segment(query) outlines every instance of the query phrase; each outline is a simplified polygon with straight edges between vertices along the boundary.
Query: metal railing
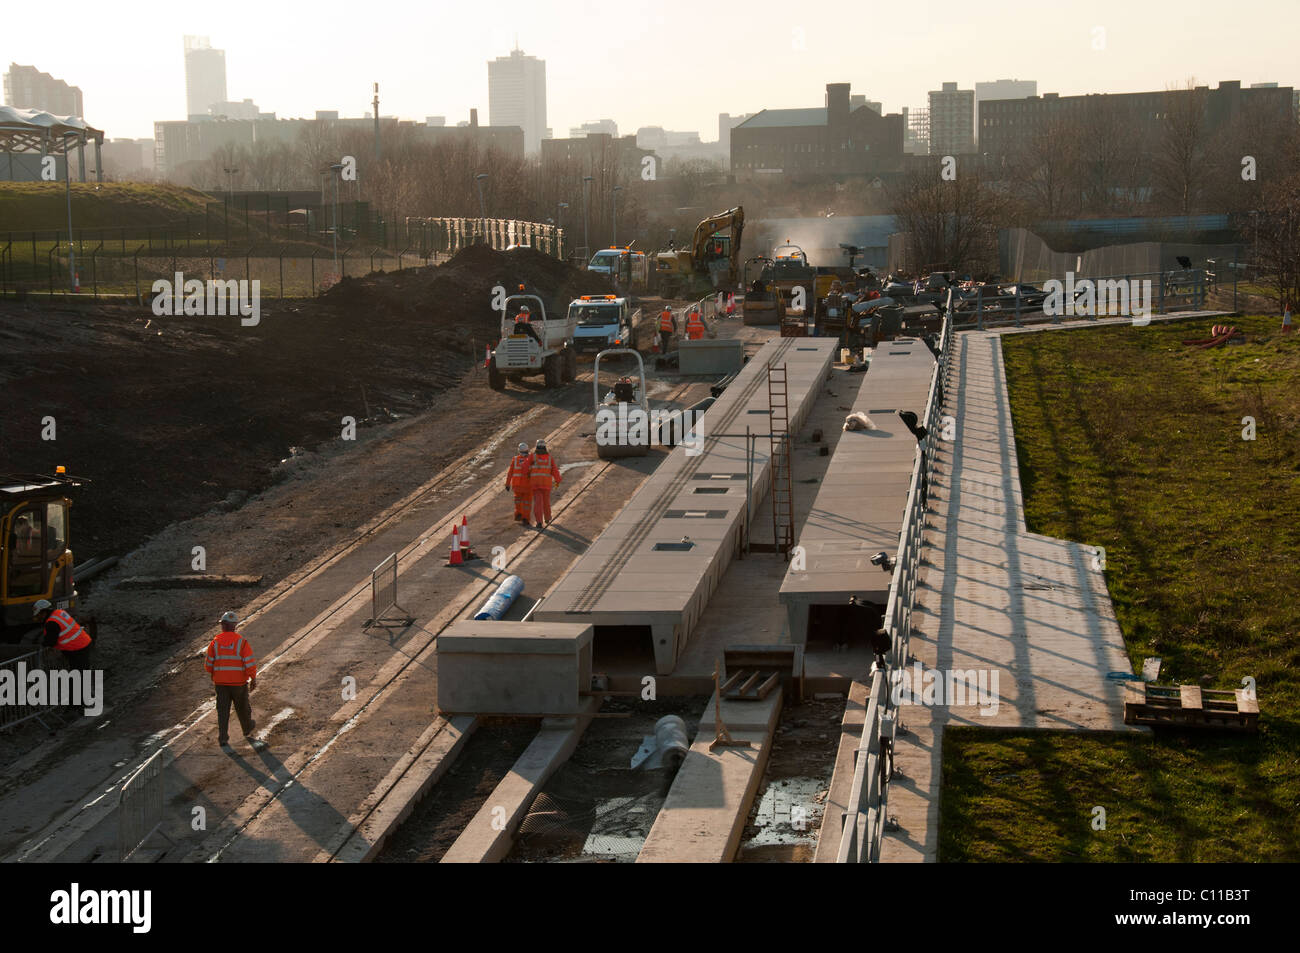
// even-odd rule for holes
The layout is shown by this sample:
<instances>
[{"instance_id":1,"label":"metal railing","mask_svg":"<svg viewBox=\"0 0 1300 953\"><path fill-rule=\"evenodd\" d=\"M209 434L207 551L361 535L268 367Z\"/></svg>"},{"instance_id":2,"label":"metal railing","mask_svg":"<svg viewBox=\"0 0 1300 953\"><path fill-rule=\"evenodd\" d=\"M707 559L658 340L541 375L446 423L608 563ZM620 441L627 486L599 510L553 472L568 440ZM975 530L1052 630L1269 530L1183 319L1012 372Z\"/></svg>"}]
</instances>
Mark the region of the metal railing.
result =
<instances>
[{"instance_id":1,"label":"metal railing","mask_svg":"<svg viewBox=\"0 0 1300 953\"><path fill-rule=\"evenodd\" d=\"M28 686L27 676L34 671L47 672L44 649L39 647L33 650L0 663L0 678L14 686ZM0 730L13 727L31 719L36 719L49 731L50 727L41 716L56 707L48 703L36 704L29 703L24 699L22 704L12 703L0 704Z\"/></svg>"},{"instance_id":2,"label":"metal railing","mask_svg":"<svg viewBox=\"0 0 1300 953\"><path fill-rule=\"evenodd\" d=\"M405 626L415 621L409 612L398 604L397 581L397 557L395 553L390 555L372 570L371 581L372 605L372 617L365 627L381 626L393 623ZM386 618L387 614L394 609L400 610L404 617L400 621Z\"/></svg>"},{"instance_id":3,"label":"metal railing","mask_svg":"<svg viewBox=\"0 0 1300 953\"><path fill-rule=\"evenodd\" d=\"M940 335L937 358L922 422L926 430L913 468L883 625L892 640L884 668L874 665L861 741L855 755L853 781L846 808L836 860L840 863L878 863L887 817L888 784L893 772L893 749L898 720L891 692L890 672L900 670L909 661L912 614L918 582L930 477L933 472L938 435L942 432L942 410L953 324L946 314Z\"/></svg>"},{"instance_id":4,"label":"metal railing","mask_svg":"<svg viewBox=\"0 0 1300 953\"><path fill-rule=\"evenodd\" d=\"M1151 315L1180 310L1195 310L1204 308L1210 285L1206 269L1183 270L1090 277L1074 277L1068 284L1063 280L1058 300L1044 299L1041 290L1024 295L1018 283L1014 294L999 294L995 285L991 294L982 286L963 293L949 290L950 313L956 330L979 329L1027 325L1134 315L1134 288L1143 300L1142 308L1149 307ZM1083 282L1090 282L1094 293L1091 305L1078 297ZM1079 313L1082 307L1090 313ZM1103 291L1107 300L1102 302Z\"/></svg>"},{"instance_id":5,"label":"metal railing","mask_svg":"<svg viewBox=\"0 0 1300 953\"><path fill-rule=\"evenodd\" d=\"M424 257L438 253L453 254L470 245L485 243L498 250L504 250L511 245L528 245L534 249L558 258L562 257L565 230L554 225L520 220L466 218L425 218L409 217L404 220L406 243L418 249Z\"/></svg>"},{"instance_id":6,"label":"metal railing","mask_svg":"<svg viewBox=\"0 0 1300 953\"><path fill-rule=\"evenodd\" d=\"M164 820L166 798L165 785L165 771L174 758L169 748L163 748L148 759L122 786L119 793L118 809L119 821L119 859L124 862L153 835L159 832L170 843L176 842L160 828Z\"/></svg>"}]
</instances>

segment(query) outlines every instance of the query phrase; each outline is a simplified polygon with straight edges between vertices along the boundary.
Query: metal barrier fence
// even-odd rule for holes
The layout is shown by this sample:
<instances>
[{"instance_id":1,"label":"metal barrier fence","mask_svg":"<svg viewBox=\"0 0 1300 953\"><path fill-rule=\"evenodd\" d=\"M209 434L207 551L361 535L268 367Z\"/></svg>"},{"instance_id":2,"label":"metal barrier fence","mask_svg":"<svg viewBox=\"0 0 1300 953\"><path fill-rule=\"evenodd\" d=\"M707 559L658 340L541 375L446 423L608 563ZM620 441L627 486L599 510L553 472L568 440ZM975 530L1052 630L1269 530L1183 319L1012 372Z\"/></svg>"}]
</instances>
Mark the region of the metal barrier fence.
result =
<instances>
[{"instance_id":1,"label":"metal barrier fence","mask_svg":"<svg viewBox=\"0 0 1300 953\"><path fill-rule=\"evenodd\" d=\"M163 748L152 756L123 784L119 794L118 812L119 818L119 859L124 862L155 833L160 833L170 843L176 843L161 828L164 818L166 796L165 789L166 769L174 758L169 748Z\"/></svg>"},{"instance_id":2,"label":"metal barrier fence","mask_svg":"<svg viewBox=\"0 0 1300 953\"><path fill-rule=\"evenodd\" d=\"M0 672L0 676L15 686L27 685L27 675L34 671L48 671L44 658L44 650L39 647L32 651L0 663ZM56 707L50 704L24 704L8 704L0 705L0 731L15 726L31 719L36 719L49 731L50 727L41 716Z\"/></svg>"},{"instance_id":3,"label":"metal barrier fence","mask_svg":"<svg viewBox=\"0 0 1300 953\"><path fill-rule=\"evenodd\" d=\"M856 751L852 787L847 803L836 861L840 863L878 863L887 816L888 783L892 774L894 740L897 728L897 716L892 698L890 673L905 666L909 657L912 617L919 572L930 477L933 471L938 436L942 431L942 410L953 324L946 315L938 344L938 354L922 422L927 432L913 468L883 625L892 640L884 669L874 667L868 694L868 706L860 743Z\"/></svg>"},{"instance_id":4,"label":"metal barrier fence","mask_svg":"<svg viewBox=\"0 0 1300 953\"><path fill-rule=\"evenodd\" d=\"M384 617L393 609L397 609L404 613L404 619L398 624L407 625L415 620L411 614L397 603L397 555L393 553L372 570L371 588L372 596L372 616L366 626L379 625L383 622L397 622L397 620L388 620Z\"/></svg>"},{"instance_id":5,"label":"metal barrier fence","mask_svg":"<svg viewBox=\"0 0 1300 953\"><path fill-rule=\"evenodd\" d=\"M406 244L425 256L440 253L452 255L471 245L484 243L497 250L504 250L513 245L525 245L557 258L563 258L565 230L554 225L520 220L465 218L423 218L407 217L405 223Z\"/></svg>"},{"instance_id":6,"label":"metal barrier fence","mask_svg":"<svg viewBox=\"0 0 1300 953\"><path fill-rule=\"evenodd\" d=\"M1065 320L1132 315L1135 304L1133 291L1144 301L1139 307L1149 308L1152 315L1178 310L1196 310L1204 308L1207 294L1216 287L1213 276L1204 269L1103 276L1096 278L1074 277L1071 284L1064 284L1058 302L1041 298L1042 291L1024 293L1018 283L1014 294L986 294L984 286L954 294L951 290L949 299L955 329L961 330L1048 323L1060 324ZM1081 283L1090 281L1094 297L1091 305L1079 299ZM1091 313L1048 313L1049 301L1054 312L1077 311L1079 307L1087 307Z\"/></svg>"}]
</instances>

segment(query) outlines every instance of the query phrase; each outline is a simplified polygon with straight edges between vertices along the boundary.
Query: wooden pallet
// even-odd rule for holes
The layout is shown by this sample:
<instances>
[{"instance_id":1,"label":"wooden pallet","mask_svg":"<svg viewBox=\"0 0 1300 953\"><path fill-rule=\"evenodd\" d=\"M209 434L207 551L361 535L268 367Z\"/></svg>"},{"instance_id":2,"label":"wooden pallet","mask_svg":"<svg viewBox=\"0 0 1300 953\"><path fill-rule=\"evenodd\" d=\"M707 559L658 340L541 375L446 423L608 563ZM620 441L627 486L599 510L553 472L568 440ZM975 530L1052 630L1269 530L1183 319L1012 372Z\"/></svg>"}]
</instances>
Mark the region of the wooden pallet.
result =
<instances>
[{"instance_id":1,"label":"wooden pallet","mask_svg":"<svg viewBox=\"0 0 1300 953\"><path fill-rule=\"evenodd\" d=\"M1203 689L1197 685L1163 686L1141 682L1127 682L1124 709L1124 722L1130 724L1227 729L1253 732L1258 730L1259 709L1257 695L1244 689L1230 690Z\"/></svg>"}]
</instances>

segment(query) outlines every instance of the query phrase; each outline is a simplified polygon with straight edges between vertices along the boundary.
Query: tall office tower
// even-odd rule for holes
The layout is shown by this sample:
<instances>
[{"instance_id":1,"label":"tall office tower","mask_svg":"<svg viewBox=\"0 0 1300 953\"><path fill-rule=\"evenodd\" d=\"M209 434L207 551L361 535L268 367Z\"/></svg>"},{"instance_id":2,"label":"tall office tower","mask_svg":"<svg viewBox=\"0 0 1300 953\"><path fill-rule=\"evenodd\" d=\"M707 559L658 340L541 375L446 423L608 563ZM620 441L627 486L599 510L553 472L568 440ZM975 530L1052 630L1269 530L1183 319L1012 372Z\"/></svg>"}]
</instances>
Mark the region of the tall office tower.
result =
<instances>
[{"instance_id":1,"label":"tall office tower","mask_svg":"<svg viewBox=\"0 0 1300 953\"><path fill-rule=\"evenodd\" d=\"M224 50L212 49L208 37L184 36L187 109L187 119L193 120L210 118L210 109L214 104L227 102L225 58Z\"/></svg>"},{"instance_id":2,"label":"tall office tower","mask_svg":"<svg viewBox=\"0 0 1300 953\"><path fill-rule=\"evenodd\" d=\"M974 90L958 90L956 82L944 82L940 91L929 91L929 138L931 155L959 155L974 153Z\"/></svg>"},{"instance_id":3,"label":"tall office tower","mask_svg":"<svg viewBox=\"0 0 1300 953\"><path fill-rule=\"evenodd\" d=\"M547 130L545 61L532 56L527 56L517 48L506 57L501 57L489 62L489 124L493 126L517 126L524 131L525 152L534 155L540 150L540 143Z\"/></svg>"}]
</instances>

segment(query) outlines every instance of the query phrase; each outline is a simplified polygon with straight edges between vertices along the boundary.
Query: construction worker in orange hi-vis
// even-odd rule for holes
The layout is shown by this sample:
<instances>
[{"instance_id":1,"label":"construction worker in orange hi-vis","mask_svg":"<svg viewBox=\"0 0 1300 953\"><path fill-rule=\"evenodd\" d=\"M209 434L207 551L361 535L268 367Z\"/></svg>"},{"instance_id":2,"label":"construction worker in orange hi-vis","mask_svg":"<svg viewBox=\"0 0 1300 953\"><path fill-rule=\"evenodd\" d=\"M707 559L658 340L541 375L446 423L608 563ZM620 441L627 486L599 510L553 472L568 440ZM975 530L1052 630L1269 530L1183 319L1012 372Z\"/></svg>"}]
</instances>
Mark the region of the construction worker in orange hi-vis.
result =
<instances>
[{"instance_id":1,"label":"construction worker in orange hi-vis","mask_svg":"<svg viewBox=\"0 0 1300 953\"><path fill-rule=\"evenodd\" d=\"M205 654L205 669L211 676L215 687L219 745L225 747L228 743L229 710L233 703L244 736L259 750L265 747L265 742L259 742L251 737L257 725L252 716L249 694L256 686L257 665L250 644L236 629L238 618L235 612L228 611L221 616L220 622L222 631L212 640Z\"/></svg>"},{"instance_id":2,"label":"construction worker in orange hi-vis","mask_svg":"<svg viewBox=\"0 0 1300 953\"><path fill-rule=\"evenodd\" d=\"M660 353L667 354L672 335L676 332L676 322L671 310L667 305L660 313L659 324Z\"/></svg>"},{"instance_id":3,"label":"construction worker in orange hi-vis","mask_svg":"<svg viewBox=\"0 0 1300 953\"><path fill-rule=\"evenodd\" d=\"M539 439L536 444L530 469L530 482L532 490L532 512L538 529L551 522L550 495L552 488L561 484L561 477L556 460L548 451L544 440Z\"/></svg>"},{"instance_id":4,"label":"construction worker in orange hi-vis","mask_svg":"<svg viewBox=\"0 0 1300 953\"><path fill-rule=\"evenodd\" d=\"M688 313L686 321L686 335L689 340L699 340L703 338L705 334L705 325L700 311L696 308L692 308Z\"/></svg>"},{"instance_id":5,"label":"construction worker in orange hi-vis","mask_svg":"<svg viewBox=\"0 0 1300 953\"><path fill-rule=\"evenodd\" d=\"M532 457L526 442L518 443L517 454L512 458L507 476L506 487L514 492L515 513L514 519L528 525L530 521L532 498L531 473Z\"/></svg>"}]
</instances>

